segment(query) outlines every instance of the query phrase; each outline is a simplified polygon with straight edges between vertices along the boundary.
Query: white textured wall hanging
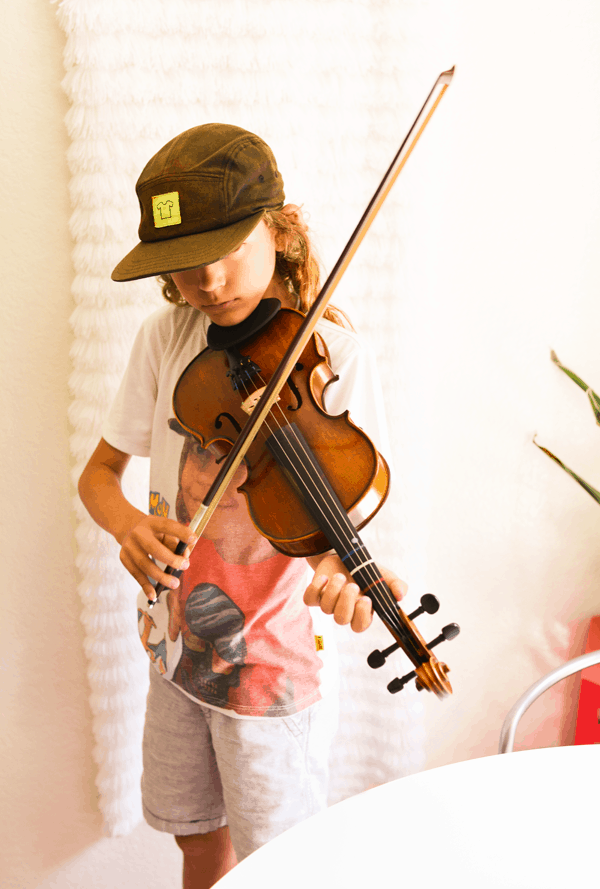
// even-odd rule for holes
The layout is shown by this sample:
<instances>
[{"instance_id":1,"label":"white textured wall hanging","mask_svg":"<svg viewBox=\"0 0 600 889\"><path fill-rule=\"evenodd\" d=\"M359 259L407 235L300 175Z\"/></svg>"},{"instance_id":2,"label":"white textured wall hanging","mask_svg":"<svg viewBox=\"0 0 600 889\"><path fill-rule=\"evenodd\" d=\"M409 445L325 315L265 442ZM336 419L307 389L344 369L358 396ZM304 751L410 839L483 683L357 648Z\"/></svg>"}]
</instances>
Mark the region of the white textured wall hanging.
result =
<instances>
[{"instance_id":1,"label":"white textured wall hanging","mask_svg":"<svg viewBox=\"0 0 600 889\"><path fill-rule=\"evenodd\" d=\"M72 407L74 476L76 480L99 438L102 418L110 403L140 321L161 301L155 281L116 285L109 280L113 265L135 244L139 213L133 185L145 161L167 140L188 127L215 120L241 125L262 135L273 147L284 175L287 198L308 210L326 268L330 268L402 137L401 123L423 98L407 72L423 74L421 23L426 22L429 5L387 0L250 0L62 0L56 8L66 39L64 88L72 104L66 121L71 139L70 153L74 281ZM98 768L99 804L111 836L128 833L140 820L141 739L148 664L137 639L134 585L120 565L116 543L97 527L77 501L79 566ZM420 768L423 754L418 704L414 694L389 698L383 679L364 668L364 653L387 639L375 629L367 642L340 634L343 674L342 721L333 770L332 800ZM393 358L399 330L399 260L408 228L399 196L391 198L385 221L377 225L370 246L364 246L338 299L377 351L382 375L399 376ZM378 535L381 561L396 568L404 500L392 497ZM143 509L146 498L146 468L134 463L126 481L127 494ZM393 414L402 408L404 394L394 393ZM429 65L431 82L440 71Z\"/></svg>"}]
</instances>

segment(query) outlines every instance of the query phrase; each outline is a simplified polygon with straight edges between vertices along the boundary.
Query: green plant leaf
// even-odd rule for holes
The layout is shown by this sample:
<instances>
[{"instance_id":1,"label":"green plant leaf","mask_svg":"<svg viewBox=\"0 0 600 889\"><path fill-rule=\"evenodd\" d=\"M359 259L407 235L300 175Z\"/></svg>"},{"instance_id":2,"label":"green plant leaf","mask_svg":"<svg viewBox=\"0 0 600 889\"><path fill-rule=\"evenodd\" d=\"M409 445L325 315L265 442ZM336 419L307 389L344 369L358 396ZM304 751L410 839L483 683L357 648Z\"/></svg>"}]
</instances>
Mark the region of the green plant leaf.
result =
<instances>
[{"instance_id":1,"label":"green plant leaf","mask_svg":"<svg viewBox=\"0 0 600 889\"><path fill-rule=\"evenodd\" d=\"M594 500L600 504L600 492L595 489L569 468L557 457L551 452L537 443L534 435L533 443L546 454L574 479Z\"/></svg>"},{"instance_id":2,"label":"green plant leaf","mask_svg":"<svg viewBox=\"0 0 600 889\"><path fill-rule=\"evenodd\" d=\"M596 418L596 423L600 426L600 399L597 394L590 389L588 389L587 393L588 397Z\"/></svg>"},{"instance_id":3,"label":"green plant leaf","mask_svg":"<svg viewBox=\"0 0 600 889\"><path fill-rule=\"evenodd\" d=\"M600 425L600 397L577 375L562 364L554 351L551 351L551 360L568 376L581 388L586 392L591 406L594 413L597 425Z\"/></svg>"}]
</instances>

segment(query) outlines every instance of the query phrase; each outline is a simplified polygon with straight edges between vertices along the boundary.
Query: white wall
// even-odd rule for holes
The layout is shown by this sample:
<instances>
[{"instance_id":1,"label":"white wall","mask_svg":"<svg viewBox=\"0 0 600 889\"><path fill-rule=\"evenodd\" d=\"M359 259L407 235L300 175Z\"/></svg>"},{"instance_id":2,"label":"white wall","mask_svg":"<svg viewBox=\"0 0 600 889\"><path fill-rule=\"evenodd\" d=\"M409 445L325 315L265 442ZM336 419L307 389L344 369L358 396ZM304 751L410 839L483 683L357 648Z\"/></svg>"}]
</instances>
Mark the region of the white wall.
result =
<instances>
[{"instance_id":1,"label":"white wall","mask_svg":"<svg viewBox=\"0 0 600 889\"><path fill-rule=\"evenodd\" d=\"M508 705L538 677L579 651L583 620L600 611L600 559L596 542L600 524L600 509L587 494L532 444L533 435L598 488L600 434L584 394L549 361L550 348L592 386L600 387L598 340L600 261L600 173L597 160L600 131L600 76L594 55L600 31L600 8L596 2L572 2L461 3L457 29L457 76L444 111L445 159L421 172L431 175L428 201L436 233L428 255L435 268L431 289L422 303L418 382L429 417L422 422L429 455L429 521L422 531L427 538L426 579L431 590L443 593L444 612L463 626L460 639L440 649L452 664L456 695L448 703L427 702L430 766L495 752L499 730ZM562 710L573 716L572 686L558 689L528 714L519 737L527 747L559 742Z\"/></svg>"},{"instance_id":2,"label":"white wall","mask_svg":"<svg viewBox=\"0 0 600 889\"><path fill-rule=\"evenodd\" d=\"M68 320L72 310L67 152L68 138L62 120L69 107L60 86L64 40L53 8L46 0L24 0L17 4L4 4L0 43L3 62L3 87L0 160L5 205L0 246L5 279L2 295L2 361L0 403L4 506L0 538L6 579L2 585L2 647L0 658L0 885L9 889L68 886L143 885L150 879L150 865L145 863L150 844L164 846L163 869L152 870L161 886L179 886L180 855L172 840L142 827L127 842L102 839L102 822L96 805L95 770L79 600L76 590L67 410L71 335Z\"/></svg>"},{"instance_id":3,"label":"white wall","mask_svg":"<svg viewBox=\"0 0 600 889\"><path fill-rule=\"evenodd\" d=\"M95 811L89 716L75 583L67 418L70 333L67 320L71 309L66 150L69 142L61 120L68 107L60 89L62 40L52 7L42 2L5 5L1 36L4 82L1 129L3 194L11 213L3 216L1 250L5 281L2 294L3 337L1 394L3 486L2 559L7 575L2 586L2 751L0 757L0 815L4 865L28 886L99 835L99 822ZM77 811L77 832L65 814Z\"/></svg>"},{"instance_id":4,"label":"white wall","mask_svg":"<svg viewBox=\"0 0 600 889\"><path fill-rule=\"evenodd\" d=\"M413 562L413 587L440 595L444 622L458 620L464 634L444 649L456 691L451 701L426 701L428 767L495 752L503 715L525 687L575 650L583 619L600 611L598 538L600 508L530 443L533 434L600 488L597 432L584 397L549 361L549 348L599 390L598 209L599 80L595 50L600 32L600 7L592 0L492 4L462 0L456 6L457 26L440 68L456 61L457 76L424 146L412 159L405 186L421 196L422 253L405 257L410 282L401 350L408 413L405 426L417 469L405 485L416 516L409 537L420 548ZM161 843L163 872L153 876L162 886L178 885L178 855L171 840L140 828L132 838L102 839L93 781L92 744L73 552L67 418L70 332L67 137L61 121L68 107L60 89L62 39L53 8L43 0L23 0L5 7L5 26L0 36L7 94L2 109L1 154L9 218L5 215L2 242L4 272L1 406L5 504L2 534L4 566L0 786L3 885L25 889L61 889L68 886L144 886L149 880L147 852ZM557 742L563 697L530 717L528 743ZM429 618L421 624L436 631L439 619Z\"/></svg>"}]
</instances>

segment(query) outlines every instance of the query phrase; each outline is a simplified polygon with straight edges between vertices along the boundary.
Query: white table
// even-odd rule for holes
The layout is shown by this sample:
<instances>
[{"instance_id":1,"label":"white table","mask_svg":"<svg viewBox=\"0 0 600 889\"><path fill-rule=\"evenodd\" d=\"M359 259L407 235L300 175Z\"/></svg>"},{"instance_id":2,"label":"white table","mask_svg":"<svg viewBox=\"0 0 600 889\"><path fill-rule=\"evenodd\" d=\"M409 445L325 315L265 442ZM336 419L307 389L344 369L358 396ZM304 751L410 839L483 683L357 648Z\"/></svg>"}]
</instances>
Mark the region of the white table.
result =
<instances>
[{"instance_id":1,"label":"white table","mask_svg":"<svg viewBox=\"0 0 600 889\"><path fill-rule=\"evenodd\" d=\"M218 883L219 889L379 889L404 886L413 889L571 889L600 888L600 744L529 751L486 757L423 772L368 791L337 805L290 830L249 857Z\"/></svg>"}]
</instances>

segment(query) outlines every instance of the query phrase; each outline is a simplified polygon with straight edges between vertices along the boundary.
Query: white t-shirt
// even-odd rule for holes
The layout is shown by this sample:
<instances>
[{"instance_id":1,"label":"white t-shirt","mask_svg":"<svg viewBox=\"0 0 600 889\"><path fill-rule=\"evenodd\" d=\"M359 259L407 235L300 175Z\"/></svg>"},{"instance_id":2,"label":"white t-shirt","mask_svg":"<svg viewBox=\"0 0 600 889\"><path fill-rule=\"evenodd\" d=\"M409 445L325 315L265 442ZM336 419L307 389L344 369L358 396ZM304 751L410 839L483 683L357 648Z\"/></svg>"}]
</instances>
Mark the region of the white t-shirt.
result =
<instances>
[{"instance_id":1,"label":"white t-shirt","mask_svg":"<svg viewBox=\"0 0 600 889\"><path fill-rule=\"evenodd\" d=\"M311 575L305 560L282 555L257 531L249 517L245 496L237 490L246 473L242 467L216 510L194 550L178 590L165 592L151 610L143 592L138 599L139 635L157 671L195 701L240 717L285 716L299 711L320 699L335 681L335 650L328 628L330 619L317 608L306 608L301 597ZM130 362L102 432L105 441L125 453L151 458L149 512L189 523L217 470L215 459L176 419L172 406L173 390L186 367L206 346L207 316L193 308L168 305L146 318L134 342ZM335 416L348 409L353 422L365 430L380 452L389 453L381 392L374 364L355 333L323 319L316 328L328 346L332 369L340 378L326 387L324 401L327 411Z\"/></svg>"}]
</instances>

